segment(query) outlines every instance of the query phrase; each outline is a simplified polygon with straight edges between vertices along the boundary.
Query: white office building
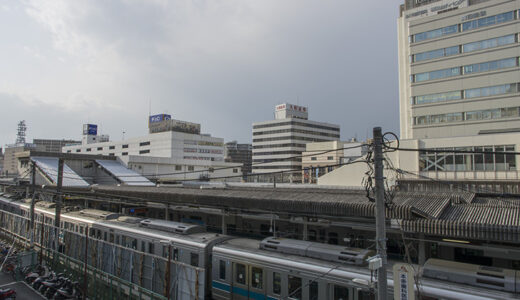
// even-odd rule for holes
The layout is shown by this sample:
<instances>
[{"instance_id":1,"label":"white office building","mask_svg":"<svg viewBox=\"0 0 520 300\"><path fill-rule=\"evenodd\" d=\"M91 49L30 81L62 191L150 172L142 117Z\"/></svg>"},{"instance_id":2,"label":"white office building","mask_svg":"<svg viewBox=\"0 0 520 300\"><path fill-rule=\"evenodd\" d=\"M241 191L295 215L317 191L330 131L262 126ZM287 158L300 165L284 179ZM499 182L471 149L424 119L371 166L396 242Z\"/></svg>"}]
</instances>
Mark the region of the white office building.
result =
<instances>
[{"instance_id":1,"label":"white office building","mask_svg":"<svg viewBox=\"0 0 520 300\"><path fill-rule=\"evenodd\" d=\"M274 172L287 171L289 172L277 175L277 180L285 182L301 182L301 172L302 160L301 155L306 149L306 143L313 142L322 142L339 140L340 136L340 126L327 123L308 120L308 108L287 103L275 106L275 120L253 123L253 128L252 132L253 138L253 174L258 174ZM263 176L256 176L255 179L259 181L269 181L274 180L273 175L268 174Z\"/></svg>"},{"instance_id":2,"label":"white office building","mask_svg":"<svg viewBox=\"0 0 520 300\"><path fill-rule=\"evenodd\" d=\"M117 156L127 167L151 178L160 178L164 181L170 181L189 179L205 179L219 177L224 177L236 175L236 178L226 178L226 181L240 181L241 165L224 162L224 138L213 137L208 134L200 134L200 124L171 119L169 115L150 116L148 135L117 141L109 141L108 136L97 136L97 126L92 124L85 124L82 144L63 147L62 152L113 156Z\"/></svg>"}]
</instances>

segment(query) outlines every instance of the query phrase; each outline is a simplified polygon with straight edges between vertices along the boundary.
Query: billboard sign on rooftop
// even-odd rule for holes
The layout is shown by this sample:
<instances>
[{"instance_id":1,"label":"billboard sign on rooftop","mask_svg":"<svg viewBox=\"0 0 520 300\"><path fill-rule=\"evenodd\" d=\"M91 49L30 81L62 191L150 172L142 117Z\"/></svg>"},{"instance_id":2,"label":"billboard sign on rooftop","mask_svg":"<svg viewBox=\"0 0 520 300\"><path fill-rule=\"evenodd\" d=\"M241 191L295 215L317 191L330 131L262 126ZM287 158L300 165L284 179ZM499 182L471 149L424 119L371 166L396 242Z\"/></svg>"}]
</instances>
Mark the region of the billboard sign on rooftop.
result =
<instances>
[{"instance_id":1,"label":"billboard sign on rooftop","mask_svg":"<svg viewBox=\"0 0 520 300\"><path fill-rule=\"evenodd\" d=\"M149 124L160 122L171 119L171 115L167 114L159 114L157 115L153 115L149 117Z\"/></svg>"},{"instance_id":2,"label":"billboard sign on rooftop","mask_svg":"<svg viewBox=\"0 0 520 300\"><path fill-rule=\"evenodd\" d=\"M94 124L84 124L83 127L83 135L97 135L97 128L98 126Z\"/></svg>"}]
</instances>

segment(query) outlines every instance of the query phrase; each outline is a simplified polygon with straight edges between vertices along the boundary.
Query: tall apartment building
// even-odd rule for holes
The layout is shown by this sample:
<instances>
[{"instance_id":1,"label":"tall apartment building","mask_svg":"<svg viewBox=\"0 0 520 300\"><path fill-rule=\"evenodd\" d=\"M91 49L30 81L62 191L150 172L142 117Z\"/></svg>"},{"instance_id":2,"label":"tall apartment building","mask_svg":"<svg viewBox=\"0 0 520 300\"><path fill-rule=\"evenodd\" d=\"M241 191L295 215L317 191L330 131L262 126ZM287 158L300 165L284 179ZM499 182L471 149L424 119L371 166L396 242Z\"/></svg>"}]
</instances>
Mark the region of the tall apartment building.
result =
<instances>
[{"instance_id":1,"label":"tall apartment building","mask_svg":"<svg viewBox=\"0 0 520 300\"><path fill-rule=\"evenodd\" d=\"M470 136L506 132L520 132L520 96L519 92L520 72L519 64L520 50L519 38L520 26L519 17L520 1L502 0L485 1L481 0L446 0L440 1L408 0L402 5L398 24L401 139Z\"/></svg>"},{"instance_id":2,"label":"tall apartment building","mask_svg":"<svg viewBox=\"0 0 520 300\"><path fill-rule=\"evenodd\" d=\"M283 171L293 171L277 175L277 180L284 182L301 182L301 172L302 160L301 155L306 149L306 143L313 142L322 142L339 140L340 136L340 126L327 123L308 120L308 108L287 103L275 106L275 120L253 123L252 133L253 137L253 174L258 174ZM256 176L259 181L269 181L273 180L273 175Z\"/></svg>"}]
</instances>

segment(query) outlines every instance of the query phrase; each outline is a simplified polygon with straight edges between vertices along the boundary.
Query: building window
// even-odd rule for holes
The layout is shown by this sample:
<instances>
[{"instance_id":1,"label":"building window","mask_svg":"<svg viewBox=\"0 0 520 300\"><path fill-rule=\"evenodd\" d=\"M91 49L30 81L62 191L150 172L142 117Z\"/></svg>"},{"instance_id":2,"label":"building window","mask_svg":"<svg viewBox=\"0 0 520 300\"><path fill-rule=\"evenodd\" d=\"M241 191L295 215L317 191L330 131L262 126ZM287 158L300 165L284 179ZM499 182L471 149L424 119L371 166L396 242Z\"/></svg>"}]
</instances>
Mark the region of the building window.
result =
<instances>
[{"instance_id":1,"label":"building window","mask_svg":"<svg viewBox=\"0 0 520 300\"><path fill-rule=\"evenodd\" d=\"M81 149L76 149L76 153L77 153L81 152Z\"/></svg>"},{"instance_id":2,"label":"building window","mask_svg":"<svg viewBox=\"0 0 520 300\"><path fill-rule=\"evenodd\" d=\"M122 152L122 156L127 156L128 154L128 152Z\"/></svg>"},{"instance_id":3,"label":"building window","mask_svg":"<svg viewBox=\"0 0 520 300\"><path fill-rule=\"evenodd\" d=\"M122 144L122 148L127 148L130 146L128 144L124 144L123 146Z\"/></svg>"},{"instance_id":4,"label":"building window","mask_svg":"<svg viewBox=\"0 0 520 300\"><path fill-rule=\"evenodd\" d=\"M103 147L97 147L98 152L99 151L103 150Z\"/></svg>"},{"instance_id":5,"label":"building window","mask_svg":"<svg viewBox=\"0 0 520 300\"><path fill-rule=\"evenodd\" d=\"M194 171L194 166L188 166L188 171Z\"/></svg>"},{"instance_id":6,"label":"building window","mask_svg":"<svg viewBox=\"0 0 520 300\"><path fill-rule=\"evenodd\" d=\"M486 72L501 69L515 67L518 65L517 62L518 61L517 57L512 57L514 58L510 58L499 60L487 62L475 64L464 66L464 74L470 74L475 73Z\"/></svg>"},{"instance_id":7,"label":"building window","mask_svg":"<svg viewBox=\"0 0 520 300\"><path fill-rule=\"evenodd\" d=\"M472 30L475 29L479 28L493 25L498 24L509 21L514 20L515 16L514 15L514 11L504 13L493 16L477 19L471 21L465 22L462 25L462 31Z\"/></svg>"},{"instance_id":8,"label":"building window","mask_svg":"<svg viewBox=\"0 0 520 300\"><path fill-rule=\"evenodd\" d=\"M181 171L182 170L182 166L178 165L176 165L175 168L176 171Z\"/></svg>"},{"instance_id":9,"label":"building window","mask_svg":"<svg viewBox=\"0 0 520 300\"><path fill-rule=\"evenodd\" d=\"M312 162L313 161L316 161L317 159L317 157L311 157Z\"/></svg>"},{"instance_id":10,"label":"building window","mask_svg":"<svg viewBox=\"0 0 520 300\"><path fill-rule=\"evenodd\" d=\"M234 168L233 171L233 173L238 173L238 169L236 168Z\"/></svg>"},{"instance_id":11,"label":"building window","mask_svg":"<svg viewBox=\"0 0 520 300\"><path fill-rule=\"evenodd\" d=\"M426 40L435 38L456 33L459 31L458 26L458 24L454 24L456 25L453 25L437 29L425 32L420 33L413 35L413 39L412 37L413 42L420 42Z\"/></svg>"},{"instance_id":12,"label":"building window","mask_svg":"<svg viewBox=\"0 0 520 300\"><path fill-rule=\"evenodd\" d=\"M463 48L463 52L468 53L470 52L482 50L516 43L516 39L514 34L510 35L509 35L491 39L464 44L462 47Z\"/></svg>"},{"instance_id":13,"label":"building window","mask_svg":"<svg viewBox=\"0 0 520 300\"><path fill-rule=\"evenodd\" d=\"M148 149L146 150L141 150L140 149L139 154L145 154L150 153L150 150Z\"/></svg>"},{"instance_id":14,"label":"building window","mask_svg":"<svg viewBox=\"0 0 520 300\"><path fill-rule=\"evenodd\" d=\"M109 146L109 150L111 150L115 149L115 146Z\"/></svg>"},{"instance_id":15,"label":"building window","mask_svg":"<svg viewBox=\"0 0 520 300\"><path fill-rule=\"evenodd\" d=\"M209 168L209 172L212 173L214 172L214 168Z\"/></svg>"},{"instance_id":16,"label":"building window","mask_svg":"<svg viewBox=\"0 0 520 300\"><path fill-rule=\"evenodd\" d=\"M417 74L413 75L412 82L419 82L433 80L451 77L461 75L461 68L459 67L453 67L455 68L451 68L422 73Z\"/></svg>"},{"instance_id":17,"label":"building window","mask_svg":"<svg viewBox=\"0 0 520 300\"><path fill-rule=\"evenodd\" d=\"M67 153L71 153L71 150L67 150Z\"/></svg>"},{"instance_id":18,"label":"building window","mask_svg":"<svg viewBox=\"0 0 520 300\"><path fill-rule=\"evenodd\" d=\"M111 156L115 156L115 154L114 153L110 153L107 155Z\"/></svg>"},{"instance_id":19,"label":"building window","mask_svg":"<svg viewBox=\"0 0 520 300\"><path fill-rule=\"evenodd\" d=\"M333 156L329 156L328 155L327 160L333 160Z\"/></svg>"},{"instance_id":20,"label":"building window","mask_svg":"<svg viewBox=\"0 0 520 300\"><path fill-rule=\"evenodd\" d=\"M138 145L141 146L145 146L150 145L150 141L146 141L148 142L142 142Z\"/></svg>"},{"instance_id":21,"label":"building window","mask_svg":"<svg viewBox=\"0 0 520 300\"><path fill-rule=\"evenodd\" d=\"M434 150L446 150L446 152L421 152L419 158L419 165L420 171L496 171L512 171L516 170L516 158L514 154L508 154L503 152L515 152L515 145L500 145L498 146L466 147L458 148L439 148ZM449 151L452 150L462 150L472 152L481 152L479 153L454 153Z\"/></svg>"},{"instance_id":22,"label":"building window","mask_svg":"<svg viewBox=\"0 0 520 300\"><path fill-rule=\"evenodd\" d=\"M91 152L91 148L87 148L86 151L87 152Z\"/></svg>"}]
</instances>

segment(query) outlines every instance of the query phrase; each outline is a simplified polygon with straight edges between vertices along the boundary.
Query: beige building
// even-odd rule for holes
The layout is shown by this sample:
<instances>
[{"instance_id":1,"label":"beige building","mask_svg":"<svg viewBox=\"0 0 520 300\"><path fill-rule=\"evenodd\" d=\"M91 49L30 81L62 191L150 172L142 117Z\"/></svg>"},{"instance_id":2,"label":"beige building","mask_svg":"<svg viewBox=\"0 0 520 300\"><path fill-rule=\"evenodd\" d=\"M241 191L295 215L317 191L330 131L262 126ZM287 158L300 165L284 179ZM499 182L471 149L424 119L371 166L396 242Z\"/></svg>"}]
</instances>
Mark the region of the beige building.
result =
<instances>
[{"instance_id":1,"label":"beige building","mask_svg":"<svg viewBox=\"0 0 520 300\"><path fill-rule=\"evenodd\" d=\"M39 150L35 144L25 143L27 144L18 144L8 145L4 150L4 157L2 174L8 176L15 175L19 174L18 164L18 160L15 154L22 152L30 150Z\"/></svg>"},{"instance_id":2,"label":"beige building","mask_svg":"<svg viewBox=\"0 0 520 300\"><path fill-rule=\"evenodd\" d=\"M402 139L471 136L487 133L520 131L520 96L519 92L520 72L519 63L520 49L519 38L520 26L519 17L520 1L502 0L485 1L481 0L467 0L415 1L406 0L400 9L398 24L400 102L400 126Z\"/></svg>"},{"instance_id":3,"label":"beige building","mask_svg":"<svg viewBox=\"0 0 520 300\"><path fill-rule=\"evenodd\" d=\"M316 142L306 144L306 149L302 154L302 183L317 183L318 178L338 168L343 164L356 159L365 154L366 150L364 146L358 142L327 141L329 142Z\"/></svg>"},{"instance_id":4,"label":"beige building","mask_svg":"<svg viewBox=\"0 0 520 300\"><path fill-rule=\"evenodd\" d=\"M421 149L431 149L431 152L406 151L386 152L386 161L392 163L386 165L385 177L390 180L399 178L412 179L485 182L490 181L498 184L519 179L516 155L502 153L520 150L520 70L519 66L520 48L519 40L520 26L519 14L520 0L433 0L429 1L407 0L400 8L398 23L400 105L400 148ZM342 167L319 178L318 184L360 186L368 168L366 164L354 164ZM405 170L399 174L389 169ZM474 153L457 153L449 151L466 151Z\"/></svg>"}]
</instances>

